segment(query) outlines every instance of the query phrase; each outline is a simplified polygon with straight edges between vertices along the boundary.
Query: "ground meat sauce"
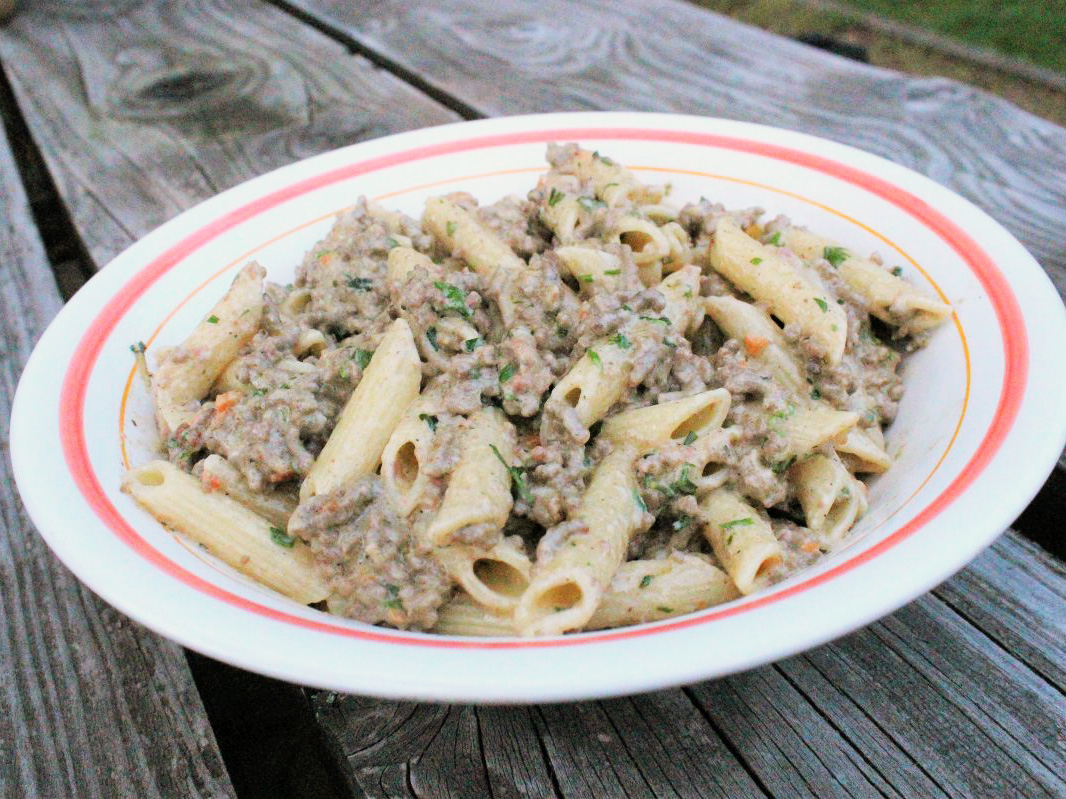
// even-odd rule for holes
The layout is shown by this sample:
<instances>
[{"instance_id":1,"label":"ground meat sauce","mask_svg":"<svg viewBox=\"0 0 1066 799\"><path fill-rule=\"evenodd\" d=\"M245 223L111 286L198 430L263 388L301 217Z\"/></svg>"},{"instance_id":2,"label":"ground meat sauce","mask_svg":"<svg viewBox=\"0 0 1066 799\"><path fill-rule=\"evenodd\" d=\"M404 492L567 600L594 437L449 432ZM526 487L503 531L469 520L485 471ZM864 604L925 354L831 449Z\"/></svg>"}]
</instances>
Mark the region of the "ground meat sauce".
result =
<instances>
[{"instance_id":1,"label":"ground meat sauce","mask_svg":"<svg viewBox=\"0 0 1066 799\"><path fill-rule=\"evenodd\" d=\"M255 492L297 492L393 318L403 317L410 326L422 359L423 394L435 397L431 439L419 465L429 481L409 517L397 514L376 475L300 504L288 532L307 542L332 592L329 611L370 623L429 630L455 586L420 533L436 513L460 454L468 417L486 404L500 407L515 428L518 491L505 530L541 561L587 528L574 518L592 474L611 446L597 437L599 424L584 426L571 405L549 399L551 390L598 340L612 336L629 350L625 388L608 415L717 388L727 389L733 399L724 426L696 440L674 441L637 459L634 472L651 527L631 540L629 557L666 558L681 550L713 557L699 521L698 496L719 486L731 485L766 515L786 553L769 576L778 580L815 559L821 552L802 520L777 420L795 411L796 398L746 351L745 343L727 337L708 319L686 337L666 325L641 324L659 315L667 302L656 286L642 283L632 249L610 233L624 216L649 217L637 200L609 207L579 164L585 155L574 145L548 147L551 170L526 197L508 197L488 206L463 193L449 195L528 265L526 269L487 282L466 265L467 252L451 251L423 231L416 220L357 202L304 257L292 285L267 284L261 329L227 369L212 393L165 444L171 461L190 471L209 452L224 456ZM923 342L872 322L866 303L825 259L806 264L783 246L779 255L821 283L829 300L842 305L848 322L846 353L838 365L825 363L817 346L792 325L782 328L802 371L808 397L860 415L864 428L892 422L901 397L900 355ZM751 235L773 245L792 223L782 216L765 223L762 208L731 210L704 197L673 212L672 219L691 243L687 261L703 267L699 295L749 298L708 267L708 252L720 221L728 216ZM600 249L618 263L613 284L580 285L563 266L544 212L568 191L582 199L566 244ZM433 261L398 278L388 278L388 254L396 246L411 247ZM501 532L473 524L458 536L463 545L487 548ZM659 208L663 190L648 190Z\"/></svg>"}]
</instances>

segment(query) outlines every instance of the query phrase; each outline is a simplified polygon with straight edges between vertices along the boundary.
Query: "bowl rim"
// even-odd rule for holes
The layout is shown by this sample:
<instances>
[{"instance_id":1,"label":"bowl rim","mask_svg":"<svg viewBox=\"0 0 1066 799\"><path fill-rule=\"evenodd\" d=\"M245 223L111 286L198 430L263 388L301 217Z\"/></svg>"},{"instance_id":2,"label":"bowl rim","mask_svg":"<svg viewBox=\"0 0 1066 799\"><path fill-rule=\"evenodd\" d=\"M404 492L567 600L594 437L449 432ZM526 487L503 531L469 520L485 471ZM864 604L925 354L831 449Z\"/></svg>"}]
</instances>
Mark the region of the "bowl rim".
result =
<instances>
[{"instance_id":1,"label":"bowl rim","mask_svg":"<svg viewBox=\"0 0 1066 799\"><path fill-rule=\"evenodd\" d=\"M155 567L209 597L271 619L363 641L450 650L532 650L561 649L635 639L692 628L774 604L824 584L867 563L911 536L966 492L1010 436L1031 376L1026 318L1006 275L962 227L912 192L853 163L867 161L927 192L931 186L984 217L979 209L918 174L847 146L776 128L701 117L623 112L538 115L461 123L405 133L325 153L253 179L194 207L144 238L112 262L149 250L162 230L180 228L194 212L210 220L150 260L96 312L78 342L61 383L59 433L65 463L81 495L103 525ZM486 147L535 142L607 139L638 139L704 145L763 155L809 167L856 184L903 208L955 248L985 288L997 318L1006 350L1000 399L982 445L941 495L875 545L816 575L742 601L652 624L542 639L468 639L402 632L296 616L239 596L192 573L167 558L143 539L108 499L93 468L86 439L85 405L91 373L114 325L160 277L201 246L254 215L323 186L400 163ZM12 457L18 483L31 516L52 548L92 588L135 618L197 650L233 662L235 656L191 631L164 624L154 615L132 607L123 592L80 564L75 545L55 532L54 509L45 509L28 473L23 418L30 418L28 392L49 336L44 334L24 372L12 413ZM992 541L1036 493L1066 441L1066 415L1061 415L1028 471L994 515L984 517L983 532L956 543L953 556L876 607L806 637L802 650L887 614L954 572ZM671 674L574 691L563 684L534 700L600 696L675 683L723 672L714 669L693 675L680 667ZM277 676L348 690L354 687L286 669L277 671L253 658L237 664ZM493 700L475 690L420 693L407 685L400 693L372 690L380 695ZM767 648L742 668L798 651ZM317 172L318 165L341 154L354 156L346 165ZM57 316L69 322L80 309L77 296ZM1056 291L1057 314L1051 326L1066 330L1066 317ZM254 198L234 208L230 201L240 193ZM1055 291L1043 271L1026 255L1050 291ZM795 146L767 142L785 135ZM846 160L842 161L820 154L826 148ZM514 701L523 697L509 694L498 701ZM1023 254L1024 248L1003 232Z\"/></svg>"}]
</instances>

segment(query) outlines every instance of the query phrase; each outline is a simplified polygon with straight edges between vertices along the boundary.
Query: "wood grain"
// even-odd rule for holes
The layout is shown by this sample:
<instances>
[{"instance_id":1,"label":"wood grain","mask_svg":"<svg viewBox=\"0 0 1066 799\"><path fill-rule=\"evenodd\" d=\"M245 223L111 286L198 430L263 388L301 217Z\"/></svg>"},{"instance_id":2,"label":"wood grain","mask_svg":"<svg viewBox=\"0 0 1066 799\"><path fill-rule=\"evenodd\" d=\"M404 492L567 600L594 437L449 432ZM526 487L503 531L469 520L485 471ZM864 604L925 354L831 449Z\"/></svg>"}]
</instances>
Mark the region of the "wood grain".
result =
<instances>
[{"instance_id":1,"label":"wood grain","mask_svg":"<svg viewBox=\"0 0 1066 799\"><path fill-rule=\"evenodd\" d=\"M232 796L232 789L181 649L138 626L92 595L56 560L33 529L15 493L8 448L10 409L18 376L37 338L62 304L6 140L0 132L0 337L0 608L0 797L53 796L111 797Z\"/></svg>"},{"instance_id":2,"label":"wood grain","mask_svg":"<svg viewBox=\"0 0 1066 799\"><path fill-rule=\"evenodd\" d=\"M1062 575L1033 559L1003 577L1001 561L1024 559L1012 537L975 577L964 574L939 590L948 603L929 597L879 625L782 664L687 689L603 702L522 708L417 705L314 692L311 701L324 737L354 796L527 797L558 796L928 796L1056 791L1062 787L1054 731L1063 707L1053 690L1057 649L1042 644L1061 635L1061 615L1040 610L1061 591ZM1015 229L1036 252L1041 239L1052 271L1066 266L1060 247L1062 186L1046 180L1065 165L1062 131L954 83L912 80L844 62L675 3L620 1L609 15L590 4L461 4L415 7L366 0L329 6L332 22L374 52L376 62L408 69L453 105L481 113L621 107L694 111L773 122L865 146L985 198L997 216L1016 213ZM0 54L26 119L92 257L101 265L132 239L221 188L308 154L373 135L455 119L455 114L280 10L245 0L194 4L128 3L117 10L105 3L28 7L0 36ZM1017 594L1035 597L1012 619L998 610ZM771 41L780 61L760 58Z\"/></svg>"},{"instance_id":3,"label":"wood grain","mask_svg":"<svg viewBox=\"0 0 1066 799\"><path fill-rule=\"evenodd\" d=\"M694 113L766 123L819 135L873 152L923 173L966 196L1011 230L1039 259L1062 293L1066 293L1066 156L1066 130L1027 113L991 94L946 79L910 77L848 60L782 38L676 0L618 0L610 4L556 0L538 2L462 0L429 6L393 0L289 0L285 3L392 64L415 75L440 92L486 116L570 110L619 109Z\"/></svg>"},{"instance_id":4,"label":"wood grain","mask_svg":"<svg viewBox=\"0 0 1066 799\"><path fill-rule=\"evenodd\" d=\"M188 207L242 181L298 159L347 144L404 130L456 120L457 116L284 12L253 0L205 0L201 2L51 3L25 2L12 22L0 31L0 57L22 111L85 244L99 267L131 242Z\"/></svg>"}]
</instances>

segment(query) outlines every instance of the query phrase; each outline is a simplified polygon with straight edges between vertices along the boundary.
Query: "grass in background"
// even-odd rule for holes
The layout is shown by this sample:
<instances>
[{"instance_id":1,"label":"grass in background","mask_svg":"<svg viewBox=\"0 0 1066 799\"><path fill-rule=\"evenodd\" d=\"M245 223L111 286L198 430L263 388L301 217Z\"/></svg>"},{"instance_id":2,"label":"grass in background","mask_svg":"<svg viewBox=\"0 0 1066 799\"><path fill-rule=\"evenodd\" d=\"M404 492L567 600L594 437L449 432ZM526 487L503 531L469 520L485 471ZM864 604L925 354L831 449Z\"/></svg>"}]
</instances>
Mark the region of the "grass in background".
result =
<instances>
[{"instance_id":1,"label":"grass in background","mask_svg":"<svg viewBox=\"0 0 1066 799\"><path fill-rule=\"evenodd\" d=\"M1066 73L1066 0L929 0L844 0L848 5L933 31L973 45L994 50L1051 69Z\"/></svg>"}]
</instances>

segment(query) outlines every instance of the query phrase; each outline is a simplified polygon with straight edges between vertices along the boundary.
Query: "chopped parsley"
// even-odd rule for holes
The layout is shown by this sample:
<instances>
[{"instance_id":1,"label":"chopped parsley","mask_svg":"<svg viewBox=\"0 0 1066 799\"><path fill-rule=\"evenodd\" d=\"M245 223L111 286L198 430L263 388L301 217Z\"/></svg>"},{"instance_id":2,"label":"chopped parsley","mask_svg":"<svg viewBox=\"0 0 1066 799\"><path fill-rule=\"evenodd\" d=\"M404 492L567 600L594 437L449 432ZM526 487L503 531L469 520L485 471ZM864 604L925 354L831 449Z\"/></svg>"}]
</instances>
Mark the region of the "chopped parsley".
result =
<instances>
[{"instance_id":1,"label":"chopped parsley","mask_svg":"<svg viewBox=\"0 0 1066 799\"><path fill-rule=\"evenodd\" d=\"M356 361L360 368L365 370L369 364L373 356L373 352L357 348L352 354L351 359Z\"/></svg>"},{"instance_id":2,"label":"chopped parsley","mask_svg":"<svg viewBox=\"0 0 1066 799\"><path fill-rule=\"evenodd\" d=\"M267 389L257 388L252 391L252 396L263 396L267 394Z\"/></svg>"},{"instance_id":3,"label":"chopped parsley","mask_svg":"<svg viewBox=\"0 0 1066 799\"><path fill-rule=\"evenodd\" d=\"M673 612L673 608L666 606L657 606L656 610L668 614Z\"/></svg>"},{"instance_id":4,"label":"chopped parsley","mask_svg":"<svg viewBox=\"0 0 1066 799\"><path fill-rule=\"evenodd\" d=\"M212 314L212 315L208 317L206 321L211 324L216 324L219 322L219 318L216 315Z\"/></svg>"},{"instance_id":5,"label":"chopped parsley","mask_svg":"<svg viewBox=\"0 0 1066 799\"><path fill-rule=\"evenodd\" d=\"M781 232L777 231L769 238L767 243L777 246L781 246Z\"/></svg>"},{"instance_id":6,"label":"chopped parsley","mask_svg":"<svg viewBox=\"0 0 1066 799\"><path fill-rule=\"evenodd\" d=\"M641 580L639 584L639 588L644 588L648 587L651 583L653 579L653 575L645 575Z\"/></svg>"},{"instance_id":7,"label":"chopped parsley","mask_svg":"<svg viewBox=\"0 0 1066 799\"><path fill-rule=\"evenodd\" d=\"M548 203L549 207L553 207L559 203L565 196L565 194L553 187L550 192Z\"/></svg>"},{"instance_id":8,"label":"chopped parsley","mask_svg":"<svg viewBox=\"0 0 1066 799\"><path fill-rule=\"evenodd\" d=\"M754 524L754 519L751 517L746 517L742 518L738 518L722 524L721 527L723 530L730 529L734 527L745 526L750 526Z\"/></svg>"},{"instance_id":9,"label":"chopped parsley","mask_svg":"<svg viewBox=\"0 0 1066 799\"><path fill-rule=\"evenodd\" d=\"M621 269L612 269L610 270L604 270L604 274L610 276L616 276L621 274Z\"/></svg>"},{"instance_id":10,"label":"chopped parsley","mask_svg":"<svg viewBox=\"0 0 1066 799\"><path fill-rule=\"evenodd\" d=\"M388 237L386 240L386 247L390 250L398 246L399 246L399 242L393 237Z\"/></svg>"},{"instance_id":11,"label":"chopped parsley","mask_svg":"<svg viewBox=\"0 0 1066 799\"><path fill-rule=\"evenodd\" d=\"M290 549L294 547L296 537L288 535L282 528L275 526L270 526L269 530L271 539L273 543L284 548Z\"/></svg>"},{"instance_id":12,"label":"chopped parsley","mask_svg":"<svg viewBox=\"0 0 1066 799\"><path fill-rule=\"evenodd\" d=\"M586 210L590 212L594 211L595 209L607 207L603 201L589 197L582 196L578 198L578 203Z\"/></svg>"},{"instance_id":13,"label":"chopped parsley","mask_svg":"<svg viewBox=\"0 0 1066 799\"><path fill-rule=\"evenodd\" d=\"M679 479L670 484L670 489L678 494L689 495L695 494L698 488L691 480L688 475L690 468L696 468L691 464L686 464L682 467Z\"/></svg>"},{"instance_id":14,"label":"chopped parsley","mask_svg":"<svg viewBox=\"0 0 1066 799\"><path fill-rule=\"evenodd\" d=\"M446 232L447 236L451 237L455 235L457 224L453 221L448 221L446 224Z\"/></svg>"},{"instance_id":15,"label":"chopped parsley","mask_svg":"<svg viewBox=\"0 0 1066 799\"><path fill-rule=\"evenodd\" d=\"M467 352L472 352L484 343L483 337L476 337L464 341L464 347Z\"/></svg>"},{"instance_id":16,"label":"chopped parsley","mask_svg":"<svg viewBox=\"0 0 1066 799\"><path fill-rule=\"evenodd\" d=\"M369 278L359 277L354 277L346 274L347 282L348 287L352 288L358 291L368 291L372 288L373 283Z\"/></svg>"},{"instance_id":17,"label":"chopped parsley","mask_svg":"<svg viewBox=\"0 0 1066 799\"><path fill-rule=\"evenodd\" d=\"M435 351L439 351L437 336L437 331L435 327L430 327L426 333L426 337L431 345Z\"/></svg>"},{"instance_id":18,"label":"chopped parsley","mask_svg":"<svg viewBox=\"0 0 1066 799\"><path fill-rule=\"evenodd\" d=\"M758 265L762 263L763 259L759 257L754 257L749 261L753 265Z\"/></svg>"},{"instance_id":19,"label":"chopped parsley","mask_svg":"<svg viewBox=\"0 0 1066 799\"><path fill-rule=\"evenodd\" d=\"M891 274L897 277L901 277L903 273L902 267L897 266L891 270Z\"/></svg>"},{"instance_id":20,"label":"chopped parsley","mask_svg":"<svg viewBox=\"0 0 1066 799\"><path fill-rule=\"evenodd\" d=\"M565 338L569 335L570 331L568 327L562 326L557 326L556 331L557 335L561 338Z\"/></svg>"},{"instance_id":21,"label":"chopped parsley","mask_svg":"<svg viewBox=\"0 0 1066 799\"><path fill-rule=\"evenodd\" d=\"M388 596L388 597L383 603L384 607L391 609L401 610L405 609L401 600L398 595L399 593L399 587L393 584L387 583L385 586Z\"/></svg>"},{"instance_id":22,"label":"chopped parsley","mask_svg":"<svg viewBox=\"0 0 1066 799\"><path fill-rule=\"evenodd\" d=\"M463 318L468 319L472 318L472 313L469 307L467 306L464 292L456 286L440 281L435 281L434 286L445 296L446 302L445 309L459 313Z\"/></svg>"},{"instance_id":23,"label":"chopped parsley","mask_svg":"<svg viewBox=\"0 0 1066 799\"><path fill-rule=\"evenodd\" d=\"M644 501L640 495L639 491L634 489L632 493L635 502L638 508L643 512L647 512L648 508Z\"/></svg>"},{"instance_id":24,"label":"chopped parsley","mask_svg":"<svg viewBox=\"0 0 1066 799\"><path fill-rule=\"evenodd\" d=\"M135 354L144 354L146 350L146 346L143 341L139 341L135 343L130 345L130 350Z\"/></svg>"},{"instance_id":25,"label":"chopped parsley","mask_svg":"<svg viewBox=\"0 0 1066 799\"><path fill-rule=\"evenodd\" d=\"M349 376L349 370L347 364L343 364L338 371L338 376L343 380L348 380Z\"/></svg>"},{"instance_id":26,"label":"chopped parsley","mask_svg":"<svg viewBox=\"0 0 1066 799\"><path fill-rule=\"evenodd\" d=\"M513 363L508 362L499 373L499 381L501 384L506 382L512 378L516 370Z\"/></svg>"},{"instance_id":27,"label":"chopped parsley","mask_svg":"<svg viewBox=\"0 0 1066 799\"><path fill-rule=\"evenodd\" d=\"M688 527L691 522L691 518L687 515L680 515L672 524L672 528L676 531L682 530Z\"/></svg>"},{"instance_id":28,"label":"chopped parsley","mask_svg":"<svg viewBox=\"0 0 1066 799\"><path fill-rule=\"evenodd\" d=\"M435 415L431 415L426 413L420 413L418 417L421 421L424 421L432 432L436 431L438 423L438 419Z\"/></svg>"},{"instance_id":29,"label":"chopped parsley","mask_svg":"<svg viewBox=\"0 0 1066 799\"><path fill-rule=\"evenodd\" d=\"M590 274L579 275L579 281L586 283L594 283L594 275Z\"/></svg>"},{"instance_id":30,"label":"chopped parsley","mask_svg":"<svg viewBox=\"0 0 1066 799\"><path fill-rule=\"evenodd\" d=\"M697 440L697 434L691 430L686 436L683 442L684 445L690 445Z\"/></svg>"},{"instance_id":31,"label":"chopped parsley","mask_svg":"<svg viewBox=\"0 0 1066 799\"><path fill-rule=\"evenodd\" d=\"M622 333L618 332L609 340L621 349L629 349L632 345L630 340Z\"/></svg>"},{"instance_id":32,"label":"chopped parsley","mask_svg":"<svg viewBox=\"0 0 1066 799\"><path fill-rule=\"evenodd\" d=\"M825 247L823 251L823 258L827 261L835 268L839 268L840 265L850 257L848 251L842 247Z\"/></svg>"},{"instance_id":33,"label":"chopped parsley","mask_svg":"<svg viewBox=\"0 0 1066 799\"><path fill-rule=\"evenodd\" d=\"M820 298L814 298L814 302L815 302L824 314L828 311L828 304L824 299Z\"/></svg>"},{"instance_id":34,"label":"chopped parsley","mask_svg":"<svg viewBox=\"0 0 1066 799\"><path fill-rule=\"evenodd\" d=\"M817 400L821 399L821 391L816 387L811 390L810 395L811 400Z\"/></svg>"},{"instance_id":35,"label":"chopped parsley","mask_svg":"<svg viewBox=\"0 0 1066 799\"><path fill-rule=\"evenodd\" d=\"M533 497L526 484L524 475L521 468L510 466L502 456L498 449L494 444L489 444L490 447L497 458L506 468L511 478L513 488L522 500L530 504L534 501Z\"/></svg>"},{"instance_id":36,"label":"chopped parsley","mask_svg":"<svg viewBox=\"0 0 1066 799\"><path fill-rule=\"evenodd\" d=\"M599 160L606 165L613 166L614 162L610 158L600 155L597 150L593 152L593 158Z\"/></svg>"},{"instance_id":37,"label":"chopped parsley","mask_svg":"<svg viewBox=\"0 0 1066 799\"><path fill-rule=\"evenodd\" d=\"M595 350L589 349L587 352L588 359L603 370L603 367L601 359L599 355Z\"/></svg>"},{"instance_id":38,"label":"chopped parsley","mask_svg":"<svg viewBox=\"0 0 1066 799\"><path fill-rule=\"evenodd\" d=\"M653 317L641 315L638 318L645 321L649 321L655 323L663 324L668 326L672 323L667 317L663 316L657 317Z\"/></svg>"},{"instance_id":39,"label":"chopped parsley","mask_svg":"<svg viewBox=\"0 0 1066 799\"><path fill-rule=\"evenodd\" d=\"M771 469L774 474L780 475L789 469L796 461L796 456L794 455L787 459L773 463Z\"/></svg>"}]
</instances>

